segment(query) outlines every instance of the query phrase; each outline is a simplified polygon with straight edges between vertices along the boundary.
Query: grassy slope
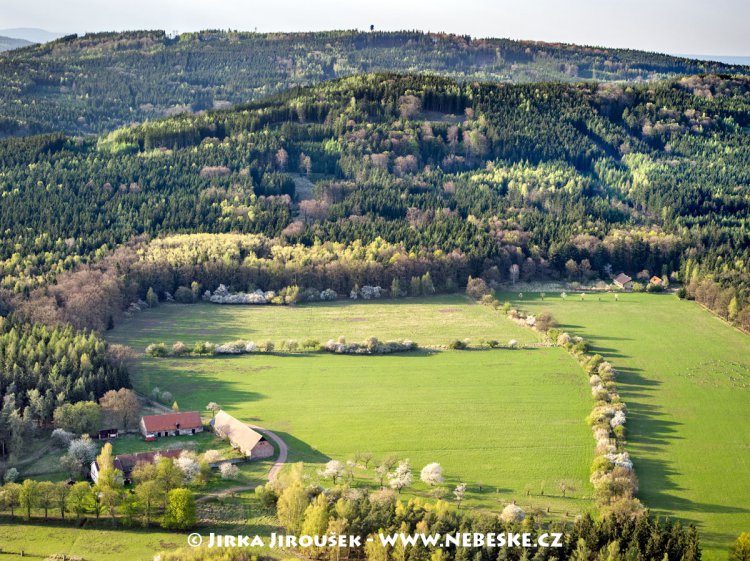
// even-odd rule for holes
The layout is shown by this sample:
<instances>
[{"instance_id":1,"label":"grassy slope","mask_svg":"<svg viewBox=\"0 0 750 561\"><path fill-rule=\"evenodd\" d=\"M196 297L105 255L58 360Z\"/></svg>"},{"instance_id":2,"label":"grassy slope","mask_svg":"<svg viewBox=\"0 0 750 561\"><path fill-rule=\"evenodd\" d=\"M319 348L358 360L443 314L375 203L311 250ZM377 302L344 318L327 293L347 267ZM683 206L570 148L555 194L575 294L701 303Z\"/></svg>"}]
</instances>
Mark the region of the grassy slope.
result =
<instances>
[{"instance_id":1,"label":"grassy slope","mask_svg":"<svg viewBox=\"0 0 750 561\"><path fill-rule=\"evenodd\" d=\"M554 488L558 478L579 481L578 496L589 495L588 470L594 444L583 420L591 406L582 372L568 356L555 348L516 351L422 352L400 356L356 357L319 354L291 356L259 355L201 359L141 359L134 377L136 388L147 393L154 385L172 392L183 408L203 408L208 401L217 401L240 418L257 423L279 432L291 446L291 461L322 462L329 458L346 459L359 450L372 451L378 458L390 453L410 458L417 469L429 461L441 462L452 485L463 480L473 486L472 503L494 508L512 497L528 504L523 489L529 483L537 493L542 480L547 480L547 494L560 494ZM306 306L297 309L206 306L166 306L140 314L113 332L111 339L143 347L154 340L197 339L228 340L239 336L277 339L323 332L322 339L343 334L355 340L373 333L382 338L410 336L421 342L444 343L455 337L535 340L535 334L515 325L488 309L471 304L463 297L442 297L428 300L406 300L399 307L390 302ZM586 510L591 501L535 496L530 505L550 505L559 512Z\"/></svg>"},{"instance_id":2,"label":"grassy slope","mask_svg":"<svg viewBox=\"0 0 750 561\"><path fill-rule=\"evenodd\" d=\"M357 301L355 306L350 300L291 307L269 306L235 306L204 304L193 305L189 307L181 305L164 305L128 320L108 338L116 342L126 342L142 353L147 344L160 341L172 343L179 339L188 345L203 339L218 343L241 338L258 341L269 339L277 343L286 338L294 338L300 341L311 337L322 342L344 335L348 340L358 341L374 335L382 340L408 338L424 345L448 344L452 339L472 338L476 342L479 338L497 339L504 343L513 337L522 343L537 341L534 333L509 322L500 322L480 306L468 305L465 298L458 296L441 296L430 298L370 301Z\"/></svg>"},{"instance_id":3,"label":"grassy slope","mask_svg":"<svg viewBox=\"0 0 750 561\"><path fill-rule=\"evenodd\" d=\"M152 561L156 552L187 546L186 533L170 532L156 528L112 528L109 521L103 520L96 525L88 521L82 528L68 523L63 524L58 521L11 522L6 518L0 520L0 547L15 554L0 554L0 561L14 561L54 554L64 554L82 557L88 561ZM275 529L273 520L263 514L254 496L249 492L219 501L198 504L200 518L211 520L211 524L197 529L202 533L214 532L234 534L267 535ZM266 555L278 557L278 552L269 549L261 552ZM17 555L24 550L25 556Z\"/></svg>"},{"instance_id":4,"label":"grassy slope","mask_svg":"<svg viewBox=\"0 0 750 561\"><path fill-rule=\"evenodd\" d=\"M698 525L709 559L724 558L723 549L741 532L750 529L750 338L723 323L692 302L681 302L671 295L625 294L616 302L613 295L586 296L583 303L578 295L571 295L565 300L549 294L544 302L528 294L518 305L527 310L550 310L564 326L592 341L597 351L611 359L619 371L618 385L630 411L629 424L630 448L641 483L640 496L655 512L674 515Z\"/></svg>"}]
</instances>

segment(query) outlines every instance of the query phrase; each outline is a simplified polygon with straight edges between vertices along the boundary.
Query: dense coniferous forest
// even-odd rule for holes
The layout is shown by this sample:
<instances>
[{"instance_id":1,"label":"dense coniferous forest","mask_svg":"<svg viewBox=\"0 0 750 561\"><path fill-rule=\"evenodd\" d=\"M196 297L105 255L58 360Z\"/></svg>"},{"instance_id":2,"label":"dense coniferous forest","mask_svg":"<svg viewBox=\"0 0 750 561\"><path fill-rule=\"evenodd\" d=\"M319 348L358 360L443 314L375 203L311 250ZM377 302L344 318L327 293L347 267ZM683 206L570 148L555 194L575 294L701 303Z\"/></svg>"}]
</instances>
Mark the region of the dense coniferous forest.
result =
<instances>
[{"instance_id":1,"label":"dense coniferous forest","mask_svg":"<svg viewBox=\"0 0 750 561\"><path fill-rule=\"evenodd\" d=\"M105 341L93 332L76 331L70 326L54 327L18 321L11 317L0 317L0 398L2 402L0 409L0 461L20 453L35 429L51 424L54 410L67 403L91 400L96 401L109 390L129 386L128 374L121 360L110 351Z\"/></svg>"},{"instance_id":2,"label":"dense coniferous forest","mask_svg":"<svg viewBox=\"0 0 750 561\"><path fill-rule=\"evenodd\" d=\"M748 300L748 216L750 79L740 76L685 77L644 85L540 83L523 85L458 83L445 78L379 74L348 78L288 92L230 110L175 117L122 128L95 139L54 134L8 139L0 144L3 237L0 248L5 306L32 310L31 318L61 318L53 309L69 307L95 289L107 313L83 304L67 319L80 327L106 327L130 299L144 296L149 287L142 274L130 274L125 293L116 271L143 270L146 240L166 234L201 232L259 234L266 240L254 257L269 264L264 274L232 276L228 270L246 265L248 251L206 257L211 251L201 251L199 261L223 262L225 276L183 272L157 284L166 292L199 280L209 290L224 281L238 290L297 283L282 272L295 261L285 255L324 241L352 246L382 243L398 247L397 254L434 264L453 254L465 273L500 282L535 279L604 280L619 272L665 275L685 283L685 296L695 297L722 316L746 328L750 323ZM348 270L335 282L324 276L326 287L347 290L368 276ZM450 290L466 279L432 270L439 290ZM391 282L396 270L372 274L378 282ZM102 259L118 246L131 243L131 250ZM148 267L157 268L174 268L167 258ZM83 263L100 263L74 274L68 273ZM363 251L357 258L365 264L377 259ZM211 249L219 242L209 237L200 242Z\"/></svg>"},{"instance_id":3,"label":"dense coniferous forest","mask_svg":"<svg viewBox=\"0 0 750 561\"><path fill-rule=\"evenodd\" d=\"M376 32L338 31L315 33L279 33L265 34L216 30L169 36L162 31L140 31L69 36L47 43L0 54L0 136L58 131L73 133L105 132L123 124L184 112L195 112L258 99L293 87L356 74L385 71L438 74L462 80L517 82L598 80L633 81L661 79L677 75L748 72L745 68L637 51L500 39L473 39L467 36L417 32Z\"/></svg>"}]
</instances>

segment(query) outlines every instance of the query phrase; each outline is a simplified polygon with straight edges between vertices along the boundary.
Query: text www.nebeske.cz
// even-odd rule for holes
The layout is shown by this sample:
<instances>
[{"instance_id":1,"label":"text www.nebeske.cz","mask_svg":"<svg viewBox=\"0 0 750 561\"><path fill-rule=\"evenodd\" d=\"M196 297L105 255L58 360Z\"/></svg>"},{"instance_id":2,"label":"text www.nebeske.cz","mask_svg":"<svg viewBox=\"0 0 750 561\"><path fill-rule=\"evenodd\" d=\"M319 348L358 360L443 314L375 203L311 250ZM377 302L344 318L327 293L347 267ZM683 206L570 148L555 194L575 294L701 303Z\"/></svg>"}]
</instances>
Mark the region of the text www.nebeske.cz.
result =
<instances>
[{"instance_id":1,"label":"text www.nebeske.cz","mask_svg":"<svg viewBox=\"0 0 750 561\"><path fill-rule=\"evenodd\" d=\"M563 533L546 533L540 534L507 532L501 533L406 534L402 533L386 534L379 534L365 538L352 535L337 535L333 534L312 536L306 535L297 536L272 533L268 539L260 536L209 534L207 547L261 547L280 548L335 547L352 548L361 547L363 543L378 540L385 547L421 545L427 547L486 547L497 548L512 547L535 548L554 548L563 546ZM201 541L196 540L189 545L199 545Z\"/></svg>"}]
</instances>

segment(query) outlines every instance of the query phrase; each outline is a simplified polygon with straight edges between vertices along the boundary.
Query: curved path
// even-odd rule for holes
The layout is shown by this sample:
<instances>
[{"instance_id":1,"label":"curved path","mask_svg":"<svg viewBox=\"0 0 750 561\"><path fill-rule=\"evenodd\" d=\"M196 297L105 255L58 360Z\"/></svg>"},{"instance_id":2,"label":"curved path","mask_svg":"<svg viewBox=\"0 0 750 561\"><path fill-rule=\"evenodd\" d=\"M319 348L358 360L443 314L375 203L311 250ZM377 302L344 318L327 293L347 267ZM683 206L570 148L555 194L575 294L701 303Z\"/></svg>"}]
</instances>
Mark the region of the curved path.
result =
<instances>
[{"instance_id":1,"label":"curved path","mask_svg":"<svg viewBox=\"0 0 750 561\"><path fill-rule=\"evenodd\" d=\"M278 456L268 473L268 481L274 481L283 467L287 460L288 454L288 447L284 440L275 433L260 426L248 423L248 427L261 432L275 442L279 450ZM157 409L168 413L172 412L171 408L155 401L148 396L138 393L137 395L144 401ZM240 486L204 496L202 499L212 496L228 494L241 491L253 489L253 486ZM47 451L43 449L42 454Z\"/></svg>"},{"instance_id":2,"label":"curved path","mask_svg":"<svg viewBox=\"0 0 750 561\"><path fill-rule=\"evenodd\" d=\"M268 437L275 442L278 447L279 451L278 457L270 469L267 477L270 482L274 481L286 462L288 455L288 447L281 437L269 430L252 424L247 424L250 428L257 430L263 433ZM255 490L255 485L245 485L233 487L204 495L197 499L197 502L202 502L212 498L226 496L245 491Z\"/></svg>"},{"instance_id":3,"label":"curved path","mask_svg":"<svg viewBox=\"0 0 750 561\"><path fill-rule=\"evenodd\" d=\"M287 460L288 454L288 447L282 438L273 432L269 430L259 426L251 424L247 424L251 428L257 430L263 433L276 443L279 449L279 453L275 462L269 471L268 476L268 481L274 481L283 467Z\"/></svg>"}]
</instances>

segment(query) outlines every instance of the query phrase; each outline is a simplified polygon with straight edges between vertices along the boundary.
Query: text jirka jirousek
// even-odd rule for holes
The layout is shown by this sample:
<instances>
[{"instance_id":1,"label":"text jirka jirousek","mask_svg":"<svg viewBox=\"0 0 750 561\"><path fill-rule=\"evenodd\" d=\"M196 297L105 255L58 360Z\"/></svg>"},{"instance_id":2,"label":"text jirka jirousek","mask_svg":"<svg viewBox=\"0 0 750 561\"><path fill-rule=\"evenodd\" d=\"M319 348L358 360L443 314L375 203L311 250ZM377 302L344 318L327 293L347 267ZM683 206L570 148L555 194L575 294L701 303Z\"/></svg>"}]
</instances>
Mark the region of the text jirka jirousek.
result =
<instances>
[{"instance_id":1,"label":"text jirka jirousek","mask_svg":"<svg viewBox=\"0 0 750 561\"><path fill-rule=\"evenodd\" d=\"M364 542L371 542L378 540L384 547L392 547L398 544L406 546L422 545L426 547L464 547L471 548L480 547L501 548L508 547L531 548L555 548L563 546L563 533L546 533L540 534L505 532L499 533L408 534L402 533L387 534L383 533L363 539L361 536L329 534L321 535L292 535L272 533L269 537L244 535L230 535L209 533L207 547L267 547L281 549L324 547L356 548L362 546Z\"/></svg>"}]
</instances>

